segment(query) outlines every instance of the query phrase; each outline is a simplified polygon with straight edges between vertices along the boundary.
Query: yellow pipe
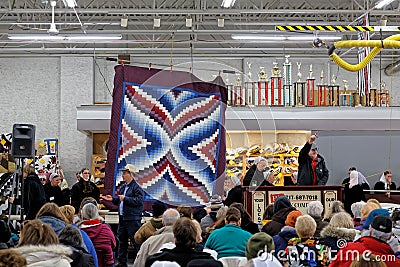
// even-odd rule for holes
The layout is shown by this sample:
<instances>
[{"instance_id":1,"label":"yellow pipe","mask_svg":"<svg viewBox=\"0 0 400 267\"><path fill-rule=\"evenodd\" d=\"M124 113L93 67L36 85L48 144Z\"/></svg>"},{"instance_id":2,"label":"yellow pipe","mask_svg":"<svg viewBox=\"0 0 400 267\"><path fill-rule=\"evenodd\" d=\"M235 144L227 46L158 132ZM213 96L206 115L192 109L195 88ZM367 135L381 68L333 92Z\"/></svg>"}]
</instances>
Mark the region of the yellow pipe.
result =
<instances>
[{"instance_id":1,"label":"yellow pipe","mask_svg":"<svg viewBox=\"0 0 400 267\"><path fill-rule=\"evenodd\" d=\"M383 47L400 48L400 34L394 35L382 40L361 40L341 41L335 42L334 45L335 48L348 47L374 47L364 60L357 64L352 64L348 63L339 57L336 53L331 53L330 57L333 61L341 67L349 71L356 72L362 69L381 51Z\"/></svg>"}]
</instances>

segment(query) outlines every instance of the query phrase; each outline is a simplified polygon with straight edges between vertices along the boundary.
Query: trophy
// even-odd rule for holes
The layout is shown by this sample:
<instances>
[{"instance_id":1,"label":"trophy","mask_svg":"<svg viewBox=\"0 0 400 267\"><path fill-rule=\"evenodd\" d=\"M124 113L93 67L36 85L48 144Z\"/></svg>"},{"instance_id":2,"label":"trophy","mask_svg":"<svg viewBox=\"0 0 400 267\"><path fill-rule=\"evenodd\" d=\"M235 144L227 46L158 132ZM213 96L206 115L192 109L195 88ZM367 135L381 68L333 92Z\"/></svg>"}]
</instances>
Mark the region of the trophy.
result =
<instances>
[{"instance_id":1,"label":"trophy","mask_svg":"<svg viewBox=\"0 0 400 267\"><path fill-rule=\"evenodd\" d=\"M343 93L339 95L339 102L340 106L352 106L353 104L353 95L348 93L348 82L347 80L343 80L344 85L343 86Z\"/></svg>"},{"instance_id":2,"label":"trophy","mask_svg":"<svg viewBox=\"0 0 400 267\"><path fill-rule=\"evenodd\" d=\"M247 76L249 81L251 82L252 75L251 70L251 66L252 64L248 62L246 62L246 63L248 67L248 71Z\"/></svg>"},{"instance_id":3,"label":"trophy","mask_svg":"<svg viewBox=\"0 0 400 267\"><path fill-rule=\"evenodd\" d=\"M328 101L327 100L327 86L328 85L324 84L324 73L322 69L321 71L320 78L320 82L317 86L318 95L317 96L318 102L318 106L326 106Z\"/></svg>"},{"instance_id":4,"label":"trophy","mask_svg":"<svg viewBox=\"0 0 400 267\"><path fill-rule=\"evenodd\" d=\"M271 98L270 96L271 101L271 105L283 105L283 90L282 83L281 70L280 70L277 62L273 62L272 76L271 79Z\"/></svg>"},{"instance_id":5,"label":"trophy","mask_svg":"<svg viewBox=\"0 0 400 267\"><path fill-rule=\"evenodd\" d=\"M296 62L298 68L298 72L297 75L298 79L297 82L301 82L302 75L300 70L301 66L301 62Z\"/></svg>"},{"instance_id":6,"label":"trophy","mask_svg":"<svg viewBox=\"0 0 400 267\"><path fill-rule=\"evenodd\" d=\"M285 61L283 65L283 91L284 89L283 95L284 99L283 102L285 106L292 106L295 104L294 101L294 89L292 83L292 65L289 61L289 59L290 55L285 55Z\"/></svg>"},{"instance_id":7,"label":"trophy","mask_svg":"<svg viewBox=\"0 0 400 267\"><path fill-rule=\"evenodd\" d=\"M307 105L310 106L314 106L314 97L315 93L314 92L315 84L315 80L313 77L313 68L312 64L310 64L309 73L309 75L307 79Z\"/></svg>"},{"instance_id":8,"label":"trophy","mask_svg":"<svg viewBox=\"0 0 400 267\"><path fill-rule=\"evenodd\" d=\"M258 76L260 81L266 81L267 79L267 75L264 69L264 67L260 67L260 72L259 70Z\"/></svg>"},{"instance_id":9,"label":"trophy","mask_svg":"<svg viewBox=\"0 0 400 267\"><path fill-rule=\"evenodd\" d=\"M344 91L344 93L347 93L348 87L348 81L347 80L343 80L344 86L343 85Z\"/></svg>"},{"instance_id":10,"label":"trophy","mask_svg":"<svg viewBox=\"0 0 400 267\"><path fill-rule=\"evenodd\" d=\"M331 85L336 85L336 78L337 78L333 73L331 80Z\"/></svg>"}]
</instances>

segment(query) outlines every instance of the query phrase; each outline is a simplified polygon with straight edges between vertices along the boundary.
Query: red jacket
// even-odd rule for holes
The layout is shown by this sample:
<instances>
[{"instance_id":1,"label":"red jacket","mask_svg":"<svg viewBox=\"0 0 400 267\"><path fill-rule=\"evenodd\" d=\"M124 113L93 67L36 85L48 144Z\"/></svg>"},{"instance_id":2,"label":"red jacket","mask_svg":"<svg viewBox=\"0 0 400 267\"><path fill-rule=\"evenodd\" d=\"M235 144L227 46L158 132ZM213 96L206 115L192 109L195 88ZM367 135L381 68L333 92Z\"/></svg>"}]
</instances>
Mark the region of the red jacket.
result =
<instances>
[{"instance_id":1,"label":"red jacket","mask_svg":"<svg viewBox=\"0 0 400 267\"><path fill-rule=\"evenodd\" d=\"M115 237L109 226L106 224L104 224L97 219L92 220L84 221L80 226L82 230L86 232L93 243L95 249L97 254L98 260L98 266L101 267L106 265L110 265L114 264L113 250L114 250L116 246L116 242Z\"/></svg>"},{"instance_id":2,"label":"red jacket","mask_svg":"<svg viewBox=\"0 0 400 267\"><path fill-rule=\"evenodd\" d=\"M352 262L358 256L363 257L363 252L365 256L366 260L370 254L374 254L380 257L381 260L385 262L388 267L396 267L400 266L400 259L396 257L394 252L388 244L373 237L365 236L353 242L348 243L345 248L340 249L335 259L333 259L329 267L345 267L350 266Z\"/></svg>"}]
</instances>

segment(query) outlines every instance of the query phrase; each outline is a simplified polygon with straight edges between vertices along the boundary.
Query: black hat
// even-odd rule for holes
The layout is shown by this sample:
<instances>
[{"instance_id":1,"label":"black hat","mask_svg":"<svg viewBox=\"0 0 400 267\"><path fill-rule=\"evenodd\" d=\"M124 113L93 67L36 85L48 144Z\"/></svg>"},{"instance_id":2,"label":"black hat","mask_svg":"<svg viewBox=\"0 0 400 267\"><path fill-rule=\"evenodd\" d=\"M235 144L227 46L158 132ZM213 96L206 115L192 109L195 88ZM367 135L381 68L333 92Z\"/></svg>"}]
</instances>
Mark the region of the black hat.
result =
<instances>
[{"instance_id":1,"label":"black hat","mask_svg":"<svg viewBox=\"0 0 400 267\"><path fill-rule=\"evenodd\" d=\"M314 143L312 143L311 148L311 150L318 150L318 148L316 144Z\"/></svg>"},{"instance_id":2,"label":"black hat","mask_svg":"<svg viewBox=\"0 0 400 267\"><path fill-rule=\"evenodd\" d=\"M372 228L381 232L387 233L391 233L392 231L392 223L390 219L387 216L383 215L379 215L375 217L372 222L371 225Z\"/></svg>"},{"instance_id":3,"label":"black hat","mask_svg":"<svg viewBox=\"0 0 400 267\"><path fill-rule=\"evenodd\" d=\"M154 217L158 217L162 215L166 211L167 207L163 202L157 200L157 201L152 204L153 216Z\"/></svg>"}]
</instances>

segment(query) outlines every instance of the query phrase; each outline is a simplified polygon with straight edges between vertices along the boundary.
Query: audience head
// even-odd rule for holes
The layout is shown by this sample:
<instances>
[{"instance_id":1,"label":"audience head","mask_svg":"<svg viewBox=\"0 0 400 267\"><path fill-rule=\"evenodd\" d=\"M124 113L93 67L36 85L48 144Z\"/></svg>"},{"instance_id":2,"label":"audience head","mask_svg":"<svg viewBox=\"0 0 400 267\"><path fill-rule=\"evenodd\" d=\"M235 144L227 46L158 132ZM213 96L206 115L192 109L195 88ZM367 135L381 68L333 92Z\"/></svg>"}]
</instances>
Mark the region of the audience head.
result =
<instances>
[{"instance_id":1,"label":"audience head","mask_svg":"<svg viewBox=\"0 0 400 267\"><path fill-rule=\"evenodd\" d=\"M340 201L333 201L330 207L326 210L324 218L327 219L329 219L336 213L345 211L343 203Z\"/></svg>"},{"instance_id":2,"label":"audience head","mask_svg":"<svg viewBox=\"0 0 400 267\"><path fill-rule=\"evenodd\" d=\"M375 217L374 218L370 226L370 236L374 237L385 242L389 240L391 238L392 234L392 223L390 219L385 215L379 215Z\"/></svg>"},{"instance_id":3,"label":"audience head","mask_svg":"<svg viewBox=\"0 0 400 267\"><path fill-rule=\"evenodd\" d=\"M82 236L79 229L76 227L72 225L67 225L61 232L59 236L59 238L60 242L65 241L69 244L81 247L83 243L82 238Z\"/></svg>"},{"instance_id":4,"label":"audience head","mask_svg":"<svg viewBox=\"0 0 400 267\"><path fill-rule=\"evenodd\" d=\"M218 211L216 215L217 220L221 220L221 219L225 218L228 208L227 206L222 206L224 207L221 207Z\"/></svg>"},{"instance_id":5,"label":"audience head","mask_svg":"<svg viewBox=\"0 0 400 267\"><path fill-rule=\"evenodd\" d=\"M232 223L237 223L239 226L241 221L241 216L240 212L237 208L233 207L229 207L226 214L225 219L225 221L227 224Z\"/></svg>"},{"instance_id":6,"label":"audience head","mask_svg":"<svg viewBox=\"0 0 400 267\"><path fill-rule=\"evenodd\" d=\"M316 229L316 223L314 219L311 216L307 215L303 215L298 217L296 222L295 227L297 235L301 238L311 238L314 236Z\"/></svg>"},{"instance_id":7,"label":"audience head","mask_svg":"<svg viewBox=\"0 0 400 267\"><path fill-rule=\"evenodd\" d=\"M218 195L214 195L210 200L210 202L208 204L211 210L211 212L217 212L223 205L224 207L222 200L222 198Z\"/></svg>"},{"instance_id":8,"label":"audience head","mask_svg":"<svg viewBox=\"0 0 400 267\"><path fill-rule=\"evenodd\" d=\"M173 227L173 231L175 242L176 247L193 248L194 248L195 244L196 244L197 232L196 227L192 221L188 218L182 217L184 218L180 218L174 223Z\"/></svg>"},{"instance_id":9,"label":"audience head","mask_svg":"<svg viewBox=\"0 0 400 267\"><path fill-rule=\"evenodd\" d=\"M386 209L375 209L370 212L363 225L364 229L369 229L370 226L375 217L379 215L383 215L390 219L390 214L388 210Z\"/></svg>"},{"instance_id":10,"label":"audience head","mask_svg":"<svg viewBox=\"0 0 400 267\"><path fill-rule=\"evenodd\" d=\"M285 219L285 224L286 226L295 227L296 222L298 217L302 215L302 213L298 210L294 210L290 212L287 216L286 221Z\"/></svg>"},{"instance_id":11,"label":"audience head","mask_svg":"<svg viewBox=\"0 0 400 267\"><path fill-rule=\"evenodd\" d=\"M290 207L292 206L290 200L285 196L280 196L275 200L273 208L273 212L274 214L278 212L279 210Z\"/></svg>"},{"instance_id":12,"label":"audience head","mask_svg":"<svg viewBox=\"0 0 400 267\"><path fill-rule=\"evenodd\" d=\"M373 254L369 254L369 257L365 257L365 255L360 255L352 261L350 267L386 267L387 265L381 259L381 258Z\"/></svg>"},{"instance_id":13,"label":"audience head","mask_svg":"<svg viewBox=\"0 0 400 267\"><path fill-rule=\"evenodd\" d=\"M244 207L245 206L241 203L240 203L235 202L231 204L230 207L234 207L238 209L240 211L240 215L242 219L248 219L252 217L250 215Z\"/></svg>"},{"instance_id":14,"label":"audience head","mask_svg":"<svg viewBox=\"0 0 400 267\"><path fill-rule=\"evenodd\" d=\"M249 260L255 258L260 255L264 252L270 252L275 249L274 242L271 236L267 234L264 232L260 232L255 234L248 240L246 247L246 258Z\"/></svg>"},{"instance_id":15,"label":"audience head","mask_svg":"<svg viewBox=\"0 0 400 267\"><path fill-rule=\"evenodd\" d=\"M322 214L324 209L322 203L319 201L313 201L308 204L306 212L307 212L307 214L314 218L318 218L317 219L321 218Z\"/></svg>"},{"instance_id":16,"label":"audience head","mask_svg":"<svg viewBox=\"0 0 400 267\"><path fill-rule=\"evenodd\" d=\"M179 205L176 210L179 212L180 216L181 217L185 217L191 219L193 218L192 209L190 206L184 205Z\"/></svg>"},{"instance_id":17,"label":"audience head","mask_svg":"<svg viewBox=\"0 0 400 267\"><path fill-rule=\"evenodd\" d=\"M0 250L0 267L23 267L27 266L27 261L26 259L21 253L16 250L12 249L3 249L5 250Z\"/></svg>"},{"instance_id":18,"label":"audience head","mask_svg":"<svg viewBox=\"0 0 400 267\"><path fill-rule=\"evenodd\" d=\"M269 204L266 208L263 215L263 220L271 220L273 215L273 210L274 204Z\"/></svg>"},{"instance_id":19,"label":"audience head","mask_svg":"<svg viewBox=\"0 0 400 267\"><path fill-rule=\"evenodd\" d=\"M392 214L391 218L392 218L393 225L398 225L398 224L400 221L400 211L399 209L395 209Z\"/></svg>"},{"instance_id":20,"label":"audience head","mask_svg":"<svg viewBox=\"0 0 400 267\"><path fill-rule=\"evenodd\" d=\"M375 203L379 208L383 208L382 207L380 203L377 199L371 198L367 200L367 203Z\"/></svg>"},{"instance_id":21,"label":"audience head","mask_svg":"<svg viewBox=\"0 0 400 267\"><path fill-rule=\"evenodd\" d=\"M96 219L99 217L98 208L97 206L91 203L87 203L89 204L84 205L81 212L81 218L84 220L91 220Z\"/></svg>"},{"instance_id":22,"label":"audience head","mask_svg":"<svg viewBox=\"0 0 400 267\"><path fill-rule=\"evenodd\" d=\"M19 247L27 245L41 245L45 246L49 245L58 244L59 240L56 234L52 228L48 224L44 223L39 220L35 219L36 220L27 221L23 226L21 231L18 245Z\"/></svg>"},{"instance_id":23,"label":"audience head","mask_svg":"<svg viewBox=\"0 0 400 267\"><path fill-rule=\"evenodd\" d=\"M162 218L164 226L172 226L180 217L180 216L179 212L175 209L169 208L171 209L167 209L163 214Z\"/></svg>"},{"instance_id":24,"label":"audience head","mask_svg":"<svg viewBox=\"0 0 400 267\"><path fill-rule=\"evenodd\" d=\"M166 204L160 201L156 200L152 205L153 215L153 217L158 218L162 216L163 214L167 209L167 208Z\"/></svg>"},{"instance_id":25,"label":"audience head","mask_svg":"<svg viewBox=\"0 0 400 267\"><path fill-rule=\"evenodd\" d=\"M67 220L68 225L69 224L72 224L74 220L75 208L73 206L69 205L63 205L65 206L61 206L60 209L61 213L64 215Z\"/></svg>"},{"instance_id":26,"label":"audience head","mask_svg":"<svg viewBox=\"0 0 400 267\"><path fill-rule=\"evenodd\" d=\"M366 203L362 201L358 202L356 202L351 205L351 211L355 219L356 218L361 218L362 216L362 209L363 207Z\"/></svg>"},{"instance_id":27,"label":"audience head","mask_svg":"<svg viewBox=\"0 0 400 267\"><path fill-rule=\"evenodd\" d=\"M97 199L95 199L92 197L86 197L81 201L79 211L80 213L84 205L85 206L87 204L91 203L96 206L98 206L98 204L96 200Z\"/></svg>"},{"instance_id":28,"label":"audience head","mask_svg":"<svg viewBox=\"0 0 400 267\"><path fill-rule=\"evenodd\" d=\"M336 228L342 228L353 229L354 227L354 225L351 216L346 212L340 212L333 215L329 223L330 226Z\"/></svg>"},{"instance_id":29,"label":"audience head","mask_svg":"<svg viewBox=\"0 0 400 267\"><path fill-rule=\"evenodd\" d=\"M0 243L6 243L10 240L11 236L11 231L9 226L7 222L3 220L0 220Z\"/></svg>"},{"instance_id":30,"label":"audience head","mask_svg":"<svg viewBox=\"0 0 400 267\"><path fill-rule=\"evenodd\" d=\"M43 205L36 215L36 219L40 219L40 217L45 216L49 216L54 217L63 221L66 223L68 223L68 221L64 215L60 210L60 209L57 204L50 202Z\"/></svg>"},{"instance_id":31,"label":"audience head","mask_svg":"<svg viewBox=\"0 0 400 267\"><path fill-rule=\"evenodd\" d=\"M371 202L367 201L367 203L362 207L361 212L361 219L366 219L371 211L377 209L381 208L374 202Z\"/></svg>"}]
</instances>

